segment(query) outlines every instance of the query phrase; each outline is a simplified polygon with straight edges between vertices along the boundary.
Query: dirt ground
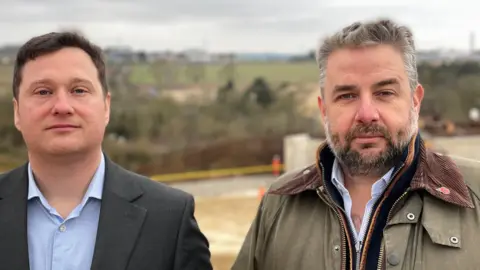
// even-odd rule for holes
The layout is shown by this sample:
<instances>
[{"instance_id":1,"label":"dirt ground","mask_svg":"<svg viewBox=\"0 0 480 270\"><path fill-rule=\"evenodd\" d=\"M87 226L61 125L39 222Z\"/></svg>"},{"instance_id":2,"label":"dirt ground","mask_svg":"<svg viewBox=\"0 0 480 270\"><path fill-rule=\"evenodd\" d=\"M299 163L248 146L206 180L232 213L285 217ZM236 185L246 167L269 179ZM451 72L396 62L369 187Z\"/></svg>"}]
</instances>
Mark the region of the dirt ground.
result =
<instances>
[{"instance_id":1,"label":"dirt ground","mask_svg":"<svg viewBox=\"0 0 480 270\"><path fill-rule=\"evenodd\" d=\"M215 270L225 270L230 269L253 219L255 216L259 201L257 196L245 196L243 197L233 197L201 198L196 198L196 215L200 228L205 234L209 240L210 244L210 248L212 255L212 262Z\"/></svg>"}]
</instances>

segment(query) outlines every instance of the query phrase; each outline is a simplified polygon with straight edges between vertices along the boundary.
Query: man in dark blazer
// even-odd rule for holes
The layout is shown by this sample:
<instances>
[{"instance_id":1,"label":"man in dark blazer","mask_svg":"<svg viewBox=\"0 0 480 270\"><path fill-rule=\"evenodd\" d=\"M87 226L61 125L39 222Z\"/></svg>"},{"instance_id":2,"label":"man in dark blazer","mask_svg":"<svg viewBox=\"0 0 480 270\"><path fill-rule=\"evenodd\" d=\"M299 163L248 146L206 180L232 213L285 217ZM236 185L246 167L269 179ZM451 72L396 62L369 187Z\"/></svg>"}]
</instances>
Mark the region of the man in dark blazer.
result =
<instances>
[{"instance_id":1,"label":"man in dark blazer","mask_svg":"<svg viewBox=\"0 0 480 270\"><path fill-rule=\"evenodd\" d=\"M102 142L110 114L110 97L105 76L105 64L100 49L78 34L67 32L46 34L31 39L20 48L15 64L13 83L15 126L21 132L28 150L28 163L0 176L0 269L30 270L81 270L92 269L96 270L211 269L209 243L197 224L194 214L194 200L192 195L128 171L111 161L102 151Z\"/></svg>"}]
</instances>

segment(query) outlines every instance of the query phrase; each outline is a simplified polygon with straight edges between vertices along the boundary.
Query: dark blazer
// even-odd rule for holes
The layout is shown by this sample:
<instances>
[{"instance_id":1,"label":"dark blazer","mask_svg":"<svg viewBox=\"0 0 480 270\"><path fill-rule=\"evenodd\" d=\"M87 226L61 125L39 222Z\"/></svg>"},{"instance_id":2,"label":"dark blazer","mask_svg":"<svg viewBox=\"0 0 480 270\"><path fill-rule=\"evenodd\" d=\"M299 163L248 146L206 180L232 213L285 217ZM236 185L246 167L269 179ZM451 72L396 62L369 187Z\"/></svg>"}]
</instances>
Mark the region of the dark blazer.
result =
<instances>
[{"instance_id":1,"label":"dark blazer","mask_svg":"<svg viewBox=\"0 0 480 270\"><path fill-rule=\"evenodd\" d=\"M200 230L194 216L194 200L192 195L133 173L122 168L106 158L105 181L96 242L91 270L149 270L212 269L210 259L209 242ZM28 180L27 166L25 165L0 176L0 270L29 270L29 265L27 231L27 202Z\"/></svg>"}]
</instances>

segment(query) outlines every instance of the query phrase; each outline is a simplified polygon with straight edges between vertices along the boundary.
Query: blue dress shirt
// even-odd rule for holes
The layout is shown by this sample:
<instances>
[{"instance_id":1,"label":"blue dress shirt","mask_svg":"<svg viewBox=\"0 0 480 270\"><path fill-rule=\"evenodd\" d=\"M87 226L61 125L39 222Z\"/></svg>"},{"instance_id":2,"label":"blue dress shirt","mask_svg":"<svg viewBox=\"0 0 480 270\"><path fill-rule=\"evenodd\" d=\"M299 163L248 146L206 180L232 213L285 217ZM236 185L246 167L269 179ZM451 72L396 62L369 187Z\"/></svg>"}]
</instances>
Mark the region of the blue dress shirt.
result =
<instances>
[{"instance_id":1,"label":"blue dress shirt","mask_svg":"<svg viewBox=\"0 0 480 270\"><path fill-rule=\"evenodd\" d=\"M82 201L69 215L66 219L63 219L53 207L51 207L38 188L35 181L30 165L28 165L28 192L27 217L28 247L30 267L31 270L88 270L91 266L97 233L104 179L105 169L105 162L103 155L101 161Z\"/></svg>"}]
</instances>

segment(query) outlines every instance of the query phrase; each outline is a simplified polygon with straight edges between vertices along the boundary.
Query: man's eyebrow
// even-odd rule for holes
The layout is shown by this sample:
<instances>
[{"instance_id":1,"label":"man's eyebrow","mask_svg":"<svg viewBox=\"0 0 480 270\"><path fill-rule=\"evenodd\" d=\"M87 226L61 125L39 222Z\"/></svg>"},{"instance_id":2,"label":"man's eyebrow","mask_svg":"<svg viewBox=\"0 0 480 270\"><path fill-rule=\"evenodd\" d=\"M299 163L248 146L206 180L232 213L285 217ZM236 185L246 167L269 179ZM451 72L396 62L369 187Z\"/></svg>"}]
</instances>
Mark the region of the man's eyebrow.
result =
<instances>
[{"instance_id":1,"label":"man's eyebrow","mask_svg":"<svg viewBox=\"0 0 480 270\"><path fill-rule=\"evenodd\" d=\"M36 80L31 83L31 85L46 84L55 84L55 81L52 80L47 78L42 79ZM91 84L91 82L89 80L80 78L79 77L75 77L70 80L71 83L86 83Z\"/></svg>"},{"instance_id":2,"label":"man's eyebrow","mask_svg":"<svg viewBox=\"0 0 480 270\"><path fill-rule=\"evenodd\" d=\"M72 83L83 83L92 84L89 80L80 78L78 77L76 77L72 79L71 82Z\"/></svg>"},{"instance_id":3,"label":"man's eyebrow","mask_svg":"<svg viewBox=\"0 0 480 270\"><path fill-rule=\"evenodd\" d=\"M52 84L54 83L53 80L49 79L38 79L40 80L36 80L30 83L32 84L29 85L47 84Z\"/></svg>"},{"instance_id":4,"label":"man's eyebrow","mask_svg":"<svg viewBox=\"0 0 480 270\"><path fill-rule=\"evenodd\" d=\"M358 90L359 87L356 85L350 84L352 85L336 85L334 88L333 92L347 92L351 91Z\"/></svg>"},{"instance_id":5,"label":"man's eyebrow","mask_svg":"<svg viewBox=\"0 0 480 270\"><path fill-rule=\"evenodd\" d=\"M390 85L392 85L396 84L396 85L400 84L398 80L395 78L391 78L383 80L376 82L373 86L373 88L378 88Z\"/></svg>"}]
</instances>

